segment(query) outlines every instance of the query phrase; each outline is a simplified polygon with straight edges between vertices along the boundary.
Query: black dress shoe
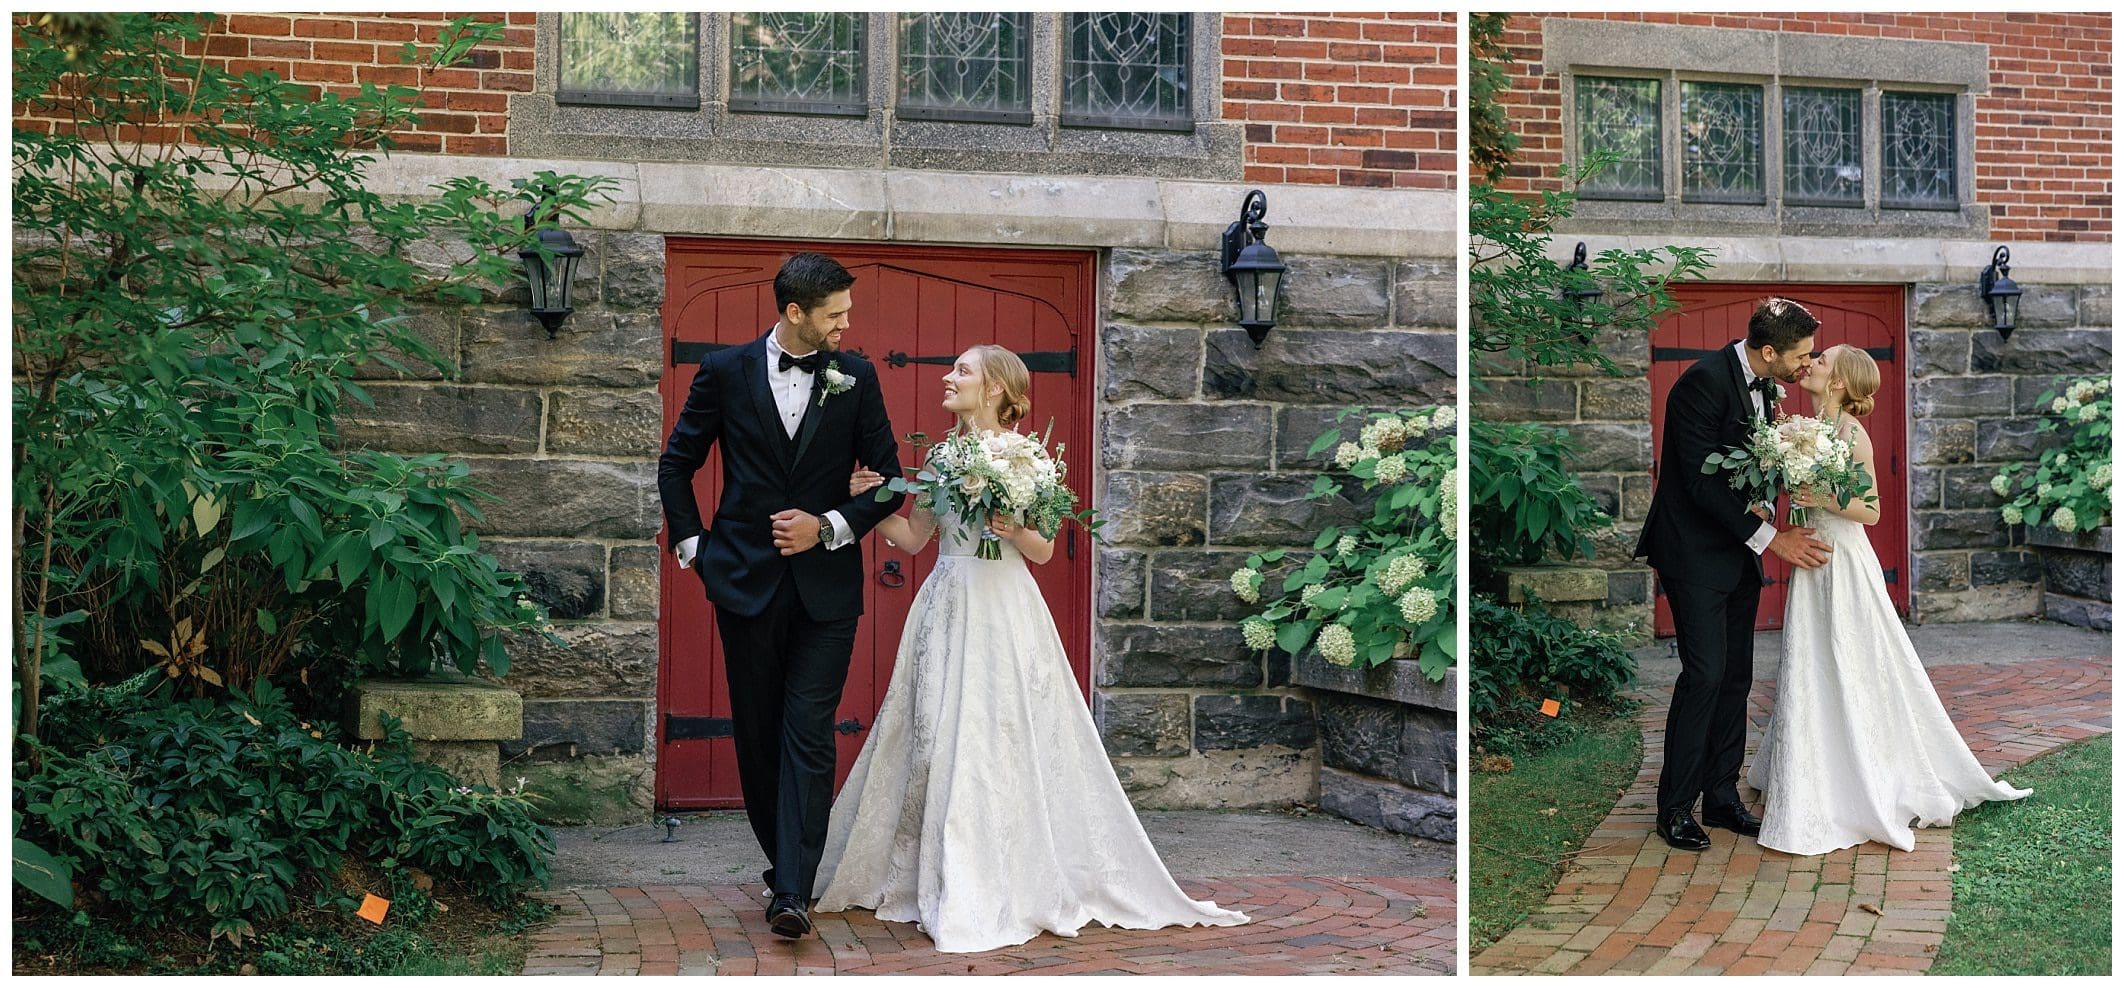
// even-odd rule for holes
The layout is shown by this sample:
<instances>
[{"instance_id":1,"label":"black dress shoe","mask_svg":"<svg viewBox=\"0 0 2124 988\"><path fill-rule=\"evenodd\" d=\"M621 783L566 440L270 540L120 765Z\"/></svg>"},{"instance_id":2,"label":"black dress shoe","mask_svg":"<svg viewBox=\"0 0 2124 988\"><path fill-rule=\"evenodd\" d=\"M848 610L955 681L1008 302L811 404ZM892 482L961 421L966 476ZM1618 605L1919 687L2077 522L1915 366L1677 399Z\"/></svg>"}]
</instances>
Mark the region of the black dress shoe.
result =
<instances>
[{"instance_id":1,"label":"black dress shoe","mask_svg":"<svg viewBox=\"0 0 2124 988\"><path fill-rule=\"evenodd\" d=\"M784 893L774 896L767 911L768 924L774 933L785 938L793 939L800 938L812 930L803 898L791 893Z\"/></svg>"},{"instance_id":2,"label":"black dress shoe","mask_svg":"<svg viewBox=\"0 0 2124 988\"><path fill-rule=\"evenodd\" d=\"M1687 810L1678 810L1657 821L1656 830L1659 836L1673 848L1699 851L1709 848L1711 841Z\"/></svg>"},{"instance_id":3,"label":"black dress shoe","mask_svg":"<svg viewBox=\"0 0 2124 988\"><path fill-rule=\"evenodd\" d=\"M1762 821L1739 804L1719 807L1706 807L1703 816L1703 823L1708 826L1720 827L1745 836L1754 837L1759 836Z\"/></svg>"}]
</instances>

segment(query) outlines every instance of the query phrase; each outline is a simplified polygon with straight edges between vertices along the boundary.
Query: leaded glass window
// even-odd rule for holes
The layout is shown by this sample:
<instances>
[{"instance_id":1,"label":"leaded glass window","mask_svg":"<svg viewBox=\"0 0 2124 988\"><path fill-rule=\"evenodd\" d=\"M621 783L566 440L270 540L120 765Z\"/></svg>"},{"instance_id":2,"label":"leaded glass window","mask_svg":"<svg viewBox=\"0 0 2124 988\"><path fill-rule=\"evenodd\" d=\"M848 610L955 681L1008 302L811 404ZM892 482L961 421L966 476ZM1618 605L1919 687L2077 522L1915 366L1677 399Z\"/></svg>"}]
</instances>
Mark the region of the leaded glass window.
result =
<instances>
[{"instance_id":1,"label":"leaded glass window","mask_svg":"<svg viewBox=\"0 0 2124 988\"><path fill-rule=\"evenodd\" d=\"M1581 194L1594 198L1659 199L1663 194L1660 122L1660 81L1655 79L1613 78L1578 76L1576 92L1576 111L1581 159L1603 152L1613 156L1611 161L1588 177L1580 186Z\"/></svg>"},{"instance_id":2,"label":"leaded glass window","mask_svg":"<svg viewBox=\"0 0 2124 988\"><path fill-rule=\"evenodd\" d=\"M1786 201L1806 205L1862 206L1864 201L1861 94L1858 90L1787 86L1783 91L1783 188Z\"/></svg>"},{"instance_id":3,"label":"leaded glass window","mask_svg":"<svg viewBox=\"0 0 2124 988\"><path fill-rule=\"evenodd\" d=\"M1060 123L1065 125L1167 130L1192 130L1189 14L1112 12L1067 14L1068 37L1063 66L1064 100Z\"/></svg>"},{"instance_id":4,"label":"leaded glass window","mask_svg":"<svg viewBox=\"0 0 2124 988\"><path fill-rule=\"evenodd\" d=\"M897 114L907 119L966 120L1026 123L1031 121L1029 90L1029 15L1024 13L956 12L948 13L904 13L899 15L900 73Z\"/></svg>"},{"instance_id":5,"label":"leaded glass window","mask_svg":"<svg viewBox=\"0 0 2124 988\"><path fill-rule=\"evenodd\" d=\"M698 25L694 14L678 12L589 12L560 14L558 25L559 71L556 101L571 104L698 107Z\"/></svg>"},{"instance_id":6,"label":"leaded glass window","mask_svg":"<svg viewBox=\"0 0 2124 988\"><path fill-rule=\"evenodd\" d=\"M1682 139L1682 192L1684 200L1737 203L1764 202L1762 86L1686 81L1680 83Z\"/></svg>"},{"instance_id":7,"label":"leaded glass window","mask_svg":"<svg viewBox=\"0 0 2124 988\"><path fill-rule=\"evenodd\" d=\"M732 110L862 116L867 114L864 86L865 14L849 12L756 12L731 14L731 97L728 104Z\"/></svg>"},{"instance_id":8,"label":"leaded glass window","mask_svg":"<svg viewBox=\"0 0 2124 988\"><path fill-rule=\"evenodd\" d=\"M1954 208L1959 204L1955 166L1956 143L1954 117L1955 96L1948 94L1883 92L1881 96L1882 149L1881 206L1888 208Z\"/></svg>"}]
</instances>

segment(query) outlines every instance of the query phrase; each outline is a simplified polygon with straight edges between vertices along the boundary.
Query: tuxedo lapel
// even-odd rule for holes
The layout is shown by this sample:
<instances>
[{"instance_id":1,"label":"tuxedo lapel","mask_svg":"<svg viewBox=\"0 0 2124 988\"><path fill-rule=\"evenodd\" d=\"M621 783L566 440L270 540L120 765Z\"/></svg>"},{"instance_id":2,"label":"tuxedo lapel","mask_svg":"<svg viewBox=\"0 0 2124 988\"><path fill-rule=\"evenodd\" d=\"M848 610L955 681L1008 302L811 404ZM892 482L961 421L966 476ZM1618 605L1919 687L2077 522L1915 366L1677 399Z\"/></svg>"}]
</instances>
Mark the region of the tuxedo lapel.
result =
<instances>
[{"instance_id":1,"label":"tuxedo lapel","mask_svg":"<svg viewBox=\"0 0 2124 988\"><path fill-rule=\"evenodd\" d=\"M742 364L745 387L750 397L764 440L772 449L785 474L792 470L793 464L779 412L767 379L765 338L761 337L745 349Z\"/></svg>"},{"instance_id":2,"label":"tuxedo lapel","mask_svg":"<svg viewBox=\"0 0 2124 988\"><path fill-rule=\"evenodd\" d=\"M1741 365L1741 356L1733 349L1738 340L1729 342L1723 353L1728 370L1728 378L1732 386L1742 399L1740 407L1749 412L1746 419L1758 414L1767 421L1772 418L1767 406L1767 397L1748 387L1745 374Z\"/></svg>"},{"instance_id":3,"label":"tuxedo lapel","mask_svg":"<svg viewBox=\"0 0 2124 988\"><path fill-rule=\"evenodd\" d=\"M824 393L825 372L824 368L812 375L813 380L807 406L799 427L794 456L790 466L793 471L795 463L801 462L827 411L821 404L821 397Z\"/></svg>"}]
</instances>

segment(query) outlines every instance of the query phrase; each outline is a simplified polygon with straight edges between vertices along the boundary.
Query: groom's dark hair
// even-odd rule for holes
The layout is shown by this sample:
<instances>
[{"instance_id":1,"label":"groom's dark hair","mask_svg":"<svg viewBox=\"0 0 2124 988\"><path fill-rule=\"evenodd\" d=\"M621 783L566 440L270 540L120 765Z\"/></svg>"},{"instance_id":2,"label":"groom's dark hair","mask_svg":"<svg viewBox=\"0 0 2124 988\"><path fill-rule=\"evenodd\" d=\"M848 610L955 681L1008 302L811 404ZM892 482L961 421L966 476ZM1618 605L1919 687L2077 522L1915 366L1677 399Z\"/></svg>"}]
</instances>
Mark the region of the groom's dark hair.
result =
<instances>
[{"instance_id":1,"label":"groom's dark hair","mask_svg":"<svg viewBox=\"0 0 2124 988\"><path fill-rule=\"evenodd\" d=\"M1768 345L1782 353L1816 332L1821 323L1807 309L1796 302L1783 298L1774 297L1764 300L1750 317L1746 340L1747 349L1755 350Z\"/></svg>"},{"instance_id":2,"label":"groom's dark hair","mask_svg":"<svg viewBox=\"0 0 2124 988\"><path fill-rule=\"evenodd\" d=\"M786 312L788 305L794 303L807 312L821 304L829 295L849 288L856 279L839 263L826 255L814 252L802 252L794 255L784 262L773 281L778 315Z\"/></svg>"}]
</instances>

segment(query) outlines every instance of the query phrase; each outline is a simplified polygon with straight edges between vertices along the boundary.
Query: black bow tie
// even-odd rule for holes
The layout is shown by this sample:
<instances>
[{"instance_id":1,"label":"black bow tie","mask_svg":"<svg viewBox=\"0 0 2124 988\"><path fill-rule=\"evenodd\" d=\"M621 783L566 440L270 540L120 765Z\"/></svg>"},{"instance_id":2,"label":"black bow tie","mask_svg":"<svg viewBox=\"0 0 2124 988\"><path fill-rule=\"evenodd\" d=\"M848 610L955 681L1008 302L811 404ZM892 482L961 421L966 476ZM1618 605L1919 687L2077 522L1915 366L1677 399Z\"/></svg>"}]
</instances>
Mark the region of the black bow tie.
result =
<instances>
[{"instance_id":1,"label":"black bow tie","mask_svg":"<svg viewBox=\"0 0 2124 988\"><path fill-rule=\"evenodd\" d=\"M816 374L824 365L826 358L824 352L815 351L810 354L800 358L792 356L786 352L781 353L779 359L779 371L786 372L793 367L802 369L805 373Z\"/></svg>"},{"instance_id":2,"label":"black bow tie","mask_svg":"<svg viewBox=\"0 0 2124 988\"><path fill-rule=\"evenodd\" d=\"M1762 376L1757 378L1749 384L1749 389L1774 398L1775 381L1767 376Z\"/></svg>"}]
</instances>

